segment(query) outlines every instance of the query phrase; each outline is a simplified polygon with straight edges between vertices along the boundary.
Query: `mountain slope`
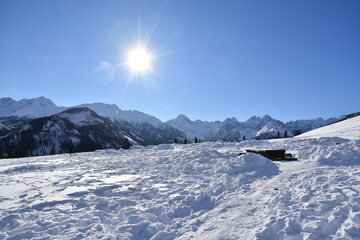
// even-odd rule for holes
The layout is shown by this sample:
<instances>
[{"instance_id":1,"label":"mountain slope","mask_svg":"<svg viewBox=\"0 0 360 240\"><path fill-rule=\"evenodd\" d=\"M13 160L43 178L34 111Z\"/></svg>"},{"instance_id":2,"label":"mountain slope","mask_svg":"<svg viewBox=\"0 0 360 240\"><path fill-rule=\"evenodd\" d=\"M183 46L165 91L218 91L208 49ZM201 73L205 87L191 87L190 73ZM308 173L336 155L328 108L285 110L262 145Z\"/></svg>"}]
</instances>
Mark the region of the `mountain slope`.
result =
<instances>
[{"instance_id":1,"label":"mountain slope","mask_svg":"<svg viewBox=\"0 0 360 240\"><path fill-rule=\"evenodd\" d=\"M1 141L5 147L5 152L7 157L19 157L45 155L52 153L63 153L68 152L70 139L76 143L76 151L93 151L97 149L110 148L118 149L126 136L107 119L99 116L94 112L87 108L73 108L65 111L61 113L46 117L31 119L25 121L15 129L0 137Z\"/></svg>"},{"instance_id":2,"label":"mountain slope","mask_svg":"<svg viewBox=\"0 0 360 240\"><path fill-rule=\"evenodd\" d=\"M50 116L65 110L67 108L59 107L50 100L44 97L38 97L40 98L27 99L23 99L19 101L16 101L11 98L0 98L0 117L6 117L10 116L21 117L29 117L34 118L39 117Z\"/></svg>"},{"instance_id":3,"label":"mountain slope","mask_svg":"<svg viewBox=\"0 0 360 240\"><path fill-rule=\"evenodd\" d=\"M122 110L116 105L115 104L109 105L111 104L98 103L95 103L91 104L83 104L78 107L86 107L95 111L98 115L102 116L107 117L113 120L124 121L131 123L134 122L139 124L140 123L148 123L154 126L155 127L163 127L163 123L158 119L157 118L141 112L134 110L127 110L129 111Z\"/></svg>"},{"instance_id":4,"label":"mountain slope","mask_svg":"<svg viewBox=\"0 0 360 240\"><path fill-rule=\"evenodd\" d=\"M343 138L352 139L357 138L357 136L360 136L360 116L350 118L330 125L313 130L297 136L297 138L309 138L330 137L339 137Z\"/></svg>"},{"instance_id":5,"label":"mountain slope","mask_svg":"<svg viewBox=\"0 0 360 240\"><path fill-rule=\"evenodd\" d=\"M320 118L312 120L301 120L284 123L267 115L260 117L254 116L244 122L240 122L235 118L228 118L224 121L209 122L200 120L192 121L184 115L180 115L176 118L164 123L155 117L138 111L131 111L121 110L117 105L100 103L84 104L74 108L66 107L59 107L49 99L42 97L33 99L24 99L17 101L10 98L0 98L0 139L7 140L5 148L12 149L7 152L7 156L19 156L15 152L22 146L24 152L31 155L47 154L53 147L51 142L57 142L59 138L63 143L70 133L60 136L56 135L57 126L47 131L39 129L35 132L31 132L27 127L34 125L43 125L41 118L54 116L53 120L54 124L58 124L63 131L69 132L72 127L78 132L82 131L83 137L82 142L87 145L91 145L90 149L109 147L118 148L121 141L125 135L135 143L145 145L171 143L176 139L181 140L185 138L192 142L195 137L203 141L215 141L220 140L237 142L246 139L268 139L296 135L301 132L305 132L338 121L337 117L326 120ZM28 139L30 136L15 137L24 134L34 134L38 137L36 144L28 142L22 144L23 139ZM65 143L55 144L55 152L65 152ZM339 119L344 119L355 116L357 114L350 114ZM33 150L43 148L37 152ZM88 149L86 146L80 149ZM105 129L109 134L105 134ZM104 146L103 142L108 142ZM38 142L42 143L40 147Z\"/></svg>"},{"instance_id":6,"label":"mountain slope","mask_svg":"<svg viewBox=\"0 0 360 240\"><path fill-rule=\"evenodd\" d=\"M336 118L330 118L326 120L325 120L322 118L316 118L318 119L306 120L300 120L292 121L285 123L286 127L293 133L300 132L302 133L310 131L317 128L322 127L336 122L340 119Z\"/></svg>"},{"instance_id":7,"label":"mountain slope","mask_svg":"<svg viewBox=\"0 0 360 240\"><path fill-rule=\"evenodd\" d=\"M113 104L96 103L90 104L83 104L78 106L72 107L60 107L55 104L49 99L42 97L37 98L29 99L24 99L17 101L10 98L0 98L0 118L8 117L29 118L34 118L50 116L64 111L71 108L78 108L85 107L90 109L97 113L100 116L107 117L113 120L124 121L132 123L133 122L138 124L143 123L149 123L155 127L160 128L165 127L161 121L155 117L135 110L121 110L117 105Z\"/></svg>"}]
</instances>

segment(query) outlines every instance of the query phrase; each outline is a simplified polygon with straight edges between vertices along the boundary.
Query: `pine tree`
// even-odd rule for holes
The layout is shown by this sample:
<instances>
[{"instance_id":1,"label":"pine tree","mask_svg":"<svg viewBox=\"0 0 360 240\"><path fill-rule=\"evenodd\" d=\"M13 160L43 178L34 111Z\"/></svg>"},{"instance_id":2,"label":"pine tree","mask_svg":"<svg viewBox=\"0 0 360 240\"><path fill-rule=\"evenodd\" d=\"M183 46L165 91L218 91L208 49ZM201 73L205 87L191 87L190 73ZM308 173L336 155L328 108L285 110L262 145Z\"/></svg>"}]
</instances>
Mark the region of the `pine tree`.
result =
<instances>
[{"instance_id":1,"label":"pine tree","mask_svg":"<svg viewBox=\"0 0 360 240\"><path fill-rule=\"evenodd\" d=\"M288 133L286 129L284 133L284 138L288 138Z\"/></svg>"},{"instance_id":2,"label":"pine tree","mask_svg":"<svg viewBox=\"0 0 360 240\"><path fill-rule=\"evenodd\" d=\"M244 134L243 139L244 142L246 140L246 136Z\"/></svg>"},{"instance_id":3,"label":"pine tree","mask_svg":"<svg viewBox=\"0 0 360 240\"><path fill-rule=\"evenodd\" d=\"M281 132L277 131L277 138L280 138L280 133Z\"/></svg>"},{"instance_id":4,"label":"pine tree","mask_svg":"<svg viewBox=\"0 0 360 240\"><path fill-rule=\"evenodd\" d=\"M56 144L52 144L50 152L51 155L55 155L56 154L55 145Z\"/></svg>"},{"instance_id":5,"label":"pine tree","mask_svg":"<svg viewBox=\"0 0 360 240\"><path fill-rule=\"evenodd\" d=\"M24 157L28 157L28 152L26 148L22 146L20 147L18 147L15 151L13 157L18 158Z\"/></svg>"},{"instance_id":6,"label":"pine tree","mask_svg":"<svg viewBox=\"0 0 360 240\"><path fill-rule=\"evenodd\" d=\"M302 134L301 130L295 130L294 133L295 136L298 135Z\"/></svg>"},{"instance_id":7,"label":"pine tree","mask_svg":"<svg viewBox=\"0 0 360 240\"><path fill-rule=\"evenodd\" d=\"M0 143L0 159L4 157L5 149L3 142L1 145Z\"/></svg>"}]
</instances>

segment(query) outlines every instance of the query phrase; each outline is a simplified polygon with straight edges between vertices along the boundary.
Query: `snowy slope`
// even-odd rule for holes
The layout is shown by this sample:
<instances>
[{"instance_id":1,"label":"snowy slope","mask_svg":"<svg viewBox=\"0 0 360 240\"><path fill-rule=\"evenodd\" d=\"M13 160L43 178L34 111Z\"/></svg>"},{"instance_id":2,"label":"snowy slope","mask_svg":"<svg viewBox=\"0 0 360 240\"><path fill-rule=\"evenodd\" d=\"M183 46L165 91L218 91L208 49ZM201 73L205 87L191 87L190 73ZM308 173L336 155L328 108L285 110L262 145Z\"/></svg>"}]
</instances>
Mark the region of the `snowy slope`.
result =
<instances>
[{"instance_id":1,"label":"snowy slope","mask_svg":"<svg viewBox=\"0 0 360 240\"><path fill-rule=\"evenodd\" d=\"M300 120L292 121L285 123L286 127L292 132L299 131L299 130L304 133L305 132L331 124L336 122L340 119L338 118L330 118L326 120L325 120L322 118L315 118L317 119L305 120Z\"/></svg>"},{"instance_id":2,"label":"snowy slope","mask_svg":"<svg viewBox=\"0 0 360 240\"><path fill-rule=\"evenodd\" d=\"M345 131L339 126L336 131L344 131L335 137L322 137L332 131L336 135L335 130L325 130L309 139L304 137L298 138L258 141L254 140L237 143L225 143L221 142L181 145L138 146L130 150L107 150L71 155L67 154L51 156L16 159L4 159L0 161L0 239L178 239L310 239L334 239L341 240L360 239L360 144L359 121L341 122L349 127ZM272 162L259 155L249 154L238 157L238 153L249 148L285 149L299 158L297 162Z\"/></svg>"},{"instance_id":3,"label":"snowy slope","mask_svg":"<svg viewBox=\"0 0 360 240\"><path fill-rule=\"evenodd\" d=\"M309 138L330 137L337 137L350 139L357 138L360 136L360 116L359 116L352 118L320 128L307 132L296 137L303 138Z\"/></svg>"},{"instance_id":4,"label":"snowy slope","mask_svg":"<svg viewBox=\"0 0 360 240\"><path fill-rule=\"evenodd\" d=\"M79 127L83 126L100 125L105 125L105 124L104 120L99 117L96 113L91 110L87 108L72 108L57 115L60 117L64 118L68 120L72 123Z\"/></svg>"},{"instance_id":5,"label":"snowy slope","mask_svg":"<svg viewBox=\"0 0 360 240\"><path fill-rule=\"evenodd\" d=\"M0 124L0 131L10 131L13 129L1 123Z\"/></svg>"}]
</instances>

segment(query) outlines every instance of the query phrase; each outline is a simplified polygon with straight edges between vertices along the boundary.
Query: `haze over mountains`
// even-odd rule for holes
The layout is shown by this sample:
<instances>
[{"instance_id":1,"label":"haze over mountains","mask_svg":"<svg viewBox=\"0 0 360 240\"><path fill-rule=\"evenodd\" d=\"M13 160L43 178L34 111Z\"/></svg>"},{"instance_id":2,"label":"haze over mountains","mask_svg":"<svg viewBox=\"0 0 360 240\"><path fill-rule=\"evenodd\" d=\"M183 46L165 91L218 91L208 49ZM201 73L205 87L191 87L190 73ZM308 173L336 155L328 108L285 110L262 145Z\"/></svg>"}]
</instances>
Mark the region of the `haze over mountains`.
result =
<instances>
[{"instance_id":1,"label":"haze over mountains","mask_svg":"<svg viewBox=\"0 0 360 240\"><path fill-rule=\"evenodd\" d=\"M134 110L121 110L117 105L100 103L87 104L71 107L59 107L52 101L44 97L30 99L24 99L17 101L10 98L0 98L0 137L2 144L0 151L7 156L25 156L67 152L68 144L70 139L77 143L77 151L89 151L106 148L119 148L124 138L129 138L134 144L149 145L174 142L176 138L182 141L186 138L191 141L196 137L204 141L241 141L247 139L267 139L279 137L288 137L330 124L337 122L346 116L332 118L325 120L321 118L310 120L298 120L285 123L268 115L262 117L254 116L244 122L239 122L234 116L222 121L209 122L199 120L193 121L184 115L180 115L174 119L164 122L153 116Z\"/></svg>"}]
</instances>

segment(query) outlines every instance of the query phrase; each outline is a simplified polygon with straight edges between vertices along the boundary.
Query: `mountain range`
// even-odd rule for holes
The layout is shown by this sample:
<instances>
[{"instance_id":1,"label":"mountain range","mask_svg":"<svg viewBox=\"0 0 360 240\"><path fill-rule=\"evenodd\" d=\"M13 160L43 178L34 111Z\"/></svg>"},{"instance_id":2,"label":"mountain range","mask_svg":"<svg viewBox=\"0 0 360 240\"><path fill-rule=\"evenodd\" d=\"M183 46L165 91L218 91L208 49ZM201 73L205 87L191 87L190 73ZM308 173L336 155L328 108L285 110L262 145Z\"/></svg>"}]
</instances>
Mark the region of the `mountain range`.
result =
<instances>
[{"instance_id":1,"label":"mountain range","mask_svg":"<svg viewBox=\"0 0 360 240\"><path fill-rule=\"evenodd\" d=\"M340 120L358 115L358 113L325 120L321 118L310 120L300 120L284 123L267 115L262 117L254 116L244 122L240 122L234 117L221 121L208 122L199 120L193 121L184 115L180 115L174 119L164 122L153 116L134 110L121 110L117 105L100 103L84 104L72 107L59 107L52 101L44 97L29 99L24 99L17 101L10 98L0 98L0 156L10 157L33 156L68 152L69 141L71 140L76 143L77 151L92 151L97 149L112 148L118 149L125 138L131 139L132 144L149 145L174 142L175 138L182 142L185 138L191 141L195 137L204 141L239 141L247 139L266 139L280 137L289 137L334 123Z\"/></svg>"}]
</instances>

